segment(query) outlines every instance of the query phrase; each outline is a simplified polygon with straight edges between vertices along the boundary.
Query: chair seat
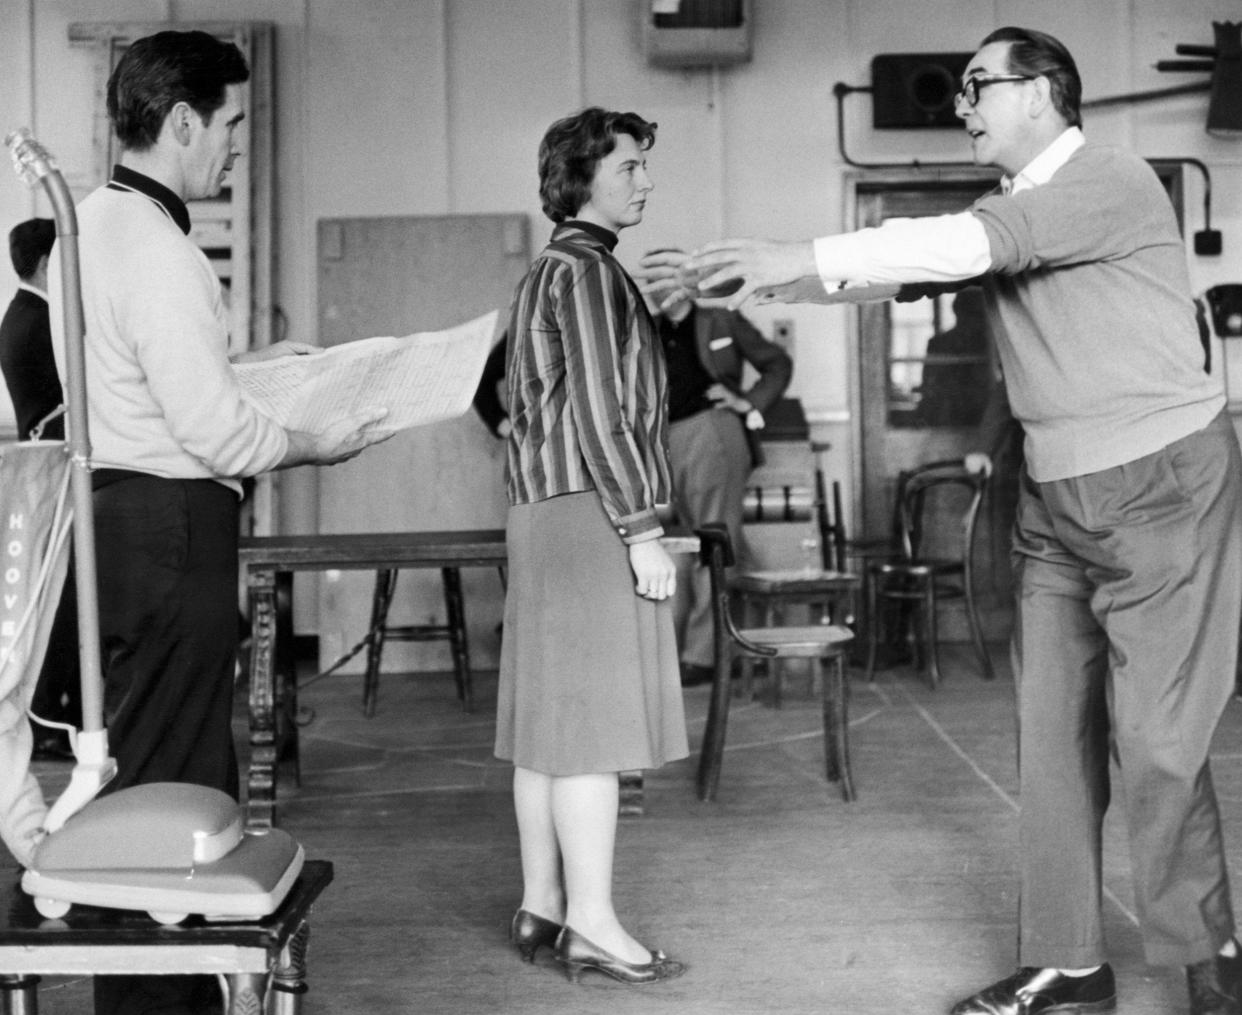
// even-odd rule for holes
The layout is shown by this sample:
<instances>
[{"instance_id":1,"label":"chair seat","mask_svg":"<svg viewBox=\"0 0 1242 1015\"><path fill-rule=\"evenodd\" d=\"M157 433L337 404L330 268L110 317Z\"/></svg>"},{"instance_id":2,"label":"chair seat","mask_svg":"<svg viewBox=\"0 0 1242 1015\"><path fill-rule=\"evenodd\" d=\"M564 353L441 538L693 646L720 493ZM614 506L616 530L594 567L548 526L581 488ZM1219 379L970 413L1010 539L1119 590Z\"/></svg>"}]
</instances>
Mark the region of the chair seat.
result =
<instances>
[{"instance_id":1,"label":"chair seat","mask_svg":"<svg viewBox=\"0 0 1242 1015\"><path fill-rule=\"evenodd\" d=\"M728 589L739 607L738 622L757 631L756 624L762 624L765 629L784 629L784 615L787 607L803 605L812 607L811 630L823 631L828 625L853 624L857 593L862 584L861 576L837 570L796 568L741 571L728 577ZM741 668L743 697L751 696L753 675L752 654L744 653ZM774 689L774 702L779 708L784 667L773 665L766 671ZM821 653L808 649L798 650L787 647L776 658L814 658ZM790 629L799 630L794 624Z\"/></svg>"},{"instance_id":2,"label":"chair seat","mask_svg":"<svg viewBox=\"0 0 1242 1015\"><path fill-rule=\"evenodd\" d=\"M768 570L742 572L728 578L731 591L760 595L805 593L811 594L835 591L848 591L856 588L861 584L858 575L837 571L808 571L804 569Z\"/></svg>"},{"instance_id":3,"label":"chair seat","mask_svg":"<svg viewBox=\"0 0 1242 1015\"><path fill-rule=\"evenodd\" d=\"M961 561L945 559L922 559L911 561L891 561L874 564L872 567L873 573L886 574L906 574L914 576L925 576L932 573L960 573L965 568Z\"/></svg>"},{"instance_id":4,"label":"chair seat","mask_svg":"<svg viewBox=\"0 0 1242 1015\"><path fill-rule=\"evenodd\" d=\"M777 657L808 658L829 657L842 651L853 640L854 634L847 628L835 625L807 625L803 626L749 628L739 631L742 637L758 645L776 649Z\"/></svg>"}]
</instances>

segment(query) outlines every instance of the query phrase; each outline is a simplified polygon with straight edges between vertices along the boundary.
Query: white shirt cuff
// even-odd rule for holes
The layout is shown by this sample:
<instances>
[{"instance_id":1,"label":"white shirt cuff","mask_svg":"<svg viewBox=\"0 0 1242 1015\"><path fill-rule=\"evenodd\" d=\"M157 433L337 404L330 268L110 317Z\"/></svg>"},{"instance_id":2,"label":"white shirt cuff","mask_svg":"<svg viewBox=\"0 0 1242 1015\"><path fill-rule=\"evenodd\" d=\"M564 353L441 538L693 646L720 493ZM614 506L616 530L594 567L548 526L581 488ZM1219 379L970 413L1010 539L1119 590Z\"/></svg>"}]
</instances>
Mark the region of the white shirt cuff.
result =
<instances>
[{"instance_id":1,"label":"white shirt cuff","mask_svg":"<svg viewBox=\"0 0 1242 1015\"><path fill-rule=\"evenodd\" d=\"M842 282L854 285L886 283L957 281L984 274L991 266L990 246L983 224L970 211L950 215L889 219L881 225L843 234L818 238L813 243L817 270L827 289L834 292Z\"/></svg>"}]
</instances>

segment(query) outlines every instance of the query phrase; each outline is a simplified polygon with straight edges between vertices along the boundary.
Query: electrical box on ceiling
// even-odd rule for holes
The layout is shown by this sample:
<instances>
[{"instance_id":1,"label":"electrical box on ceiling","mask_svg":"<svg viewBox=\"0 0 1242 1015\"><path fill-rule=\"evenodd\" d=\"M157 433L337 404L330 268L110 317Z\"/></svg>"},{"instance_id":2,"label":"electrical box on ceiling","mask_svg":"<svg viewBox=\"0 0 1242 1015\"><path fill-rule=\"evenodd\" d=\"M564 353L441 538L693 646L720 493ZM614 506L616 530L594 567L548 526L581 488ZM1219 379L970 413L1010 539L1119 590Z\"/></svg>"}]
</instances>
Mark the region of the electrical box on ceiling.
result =
<instances>
[{"instance_id":1,"label":"electrical box on ceiling","mask_svg":"<svg viewBox=\"0 0 1242 1015\"><path fill-rule=\"evenodd\" d=\"M872 59L871 68L873 106L873 126L878 129L942 128L960 128L962 123L955 113L954 96L960 85L961 78L973 54L969 52L950 53L879 54Z\"/></svg>"},{"instance_id":2,"label":"electrical box on ceiling","mask_svg":"<svg viewBox=\"0 0 1242 1015\"><path fill-rule=\"evenodd\" d=\"M752 0L638 0L641 15L643 48L649 63L656 66L675 67L702 67L748 62L752 55Z\"/></svg>"}]
</instances>

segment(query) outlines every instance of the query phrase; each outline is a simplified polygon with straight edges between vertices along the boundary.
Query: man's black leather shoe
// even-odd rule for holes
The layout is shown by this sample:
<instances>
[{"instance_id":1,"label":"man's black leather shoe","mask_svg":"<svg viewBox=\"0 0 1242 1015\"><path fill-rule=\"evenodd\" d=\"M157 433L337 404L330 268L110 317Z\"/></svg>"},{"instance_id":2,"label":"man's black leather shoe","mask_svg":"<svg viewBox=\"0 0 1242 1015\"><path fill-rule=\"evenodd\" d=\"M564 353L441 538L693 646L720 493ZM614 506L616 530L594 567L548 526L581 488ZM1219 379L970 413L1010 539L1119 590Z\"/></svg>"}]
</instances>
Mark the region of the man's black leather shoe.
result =
<instances>
[{"instance_id":1,"label":"man's black leather shoe","mask_svg":"<svg viewBox=\"0 0 1242 1015\"><path fill-rule=\"evenodd\" d=\"M1022 968L1012 975L957 1003L951 1010L951 1015L1036 1015L1047 1012L1074 1013L1112 1012L1116 1006L1115 982L1111 966L1105 964L1093 973L1079 977L1066 976L1054 969Z\"/></svg>"},{"instance_id":2,"label":"man's black leather shoe","mask_svg":"<svg viewBox=\"0 0 1242 1015\"><path fill-rule=\"evenodd\" d=\"M1218 956L1186 967L1187 982L1190 1005L1190 1015L1242 1015L1242 954L1232 957Z\"/></svg>"}]
</instances>

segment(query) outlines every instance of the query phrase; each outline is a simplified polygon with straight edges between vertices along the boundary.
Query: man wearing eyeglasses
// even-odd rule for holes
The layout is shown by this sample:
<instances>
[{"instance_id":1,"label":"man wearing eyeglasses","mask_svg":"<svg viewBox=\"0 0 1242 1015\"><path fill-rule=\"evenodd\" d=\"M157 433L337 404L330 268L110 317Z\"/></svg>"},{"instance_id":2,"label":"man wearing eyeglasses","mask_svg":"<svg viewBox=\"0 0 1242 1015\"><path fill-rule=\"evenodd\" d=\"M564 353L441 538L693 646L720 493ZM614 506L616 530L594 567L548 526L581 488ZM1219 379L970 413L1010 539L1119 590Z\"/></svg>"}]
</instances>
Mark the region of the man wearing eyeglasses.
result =
<instances>
[{"instance_id":1,"label":"man wearing eyeglasses","mask_svg":"<svg viewBox=\"0 0 1242 1015\"><path fill-rule=\"evenodd\" d=\"M989 35L968 65L956 103L977 163L1001 168L1002 185L959 215L888 221L879 227L802 243L723 241L697 251L684 272L707 288L741 277L733 308L757 290L817 275L830 290L848 284L981 282L1015 413L1028 435L1014 543L1019 592L1013 641L1021 765L1019 970L952 1007L954 1015L1008 1015L1108 1011L1116 1007L1113 973L1106 963L1101 922L1101 828L1110 797L1109 752L1115 749L1124 796L1138 917L1149 962L1186 967L1192 1015L1242 1010L1242 958L1238 954L1219 816L1208 761L1209 744L1233 689L1242 596L1242 461L1220 383L1205 373L1184 249L1172 208L1154 173L1138 156L1084 141L1079 113L1081 83L1073 59L1060 42L1040 32L1005 27Z\"/></svg>"}]
</instances>

